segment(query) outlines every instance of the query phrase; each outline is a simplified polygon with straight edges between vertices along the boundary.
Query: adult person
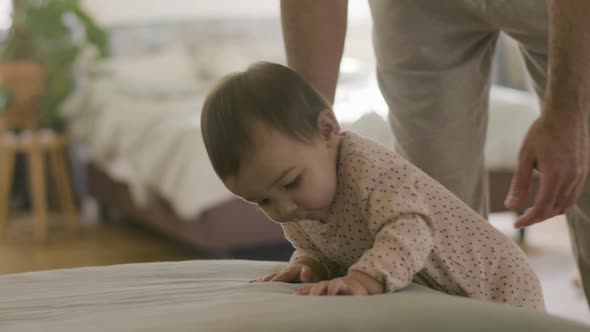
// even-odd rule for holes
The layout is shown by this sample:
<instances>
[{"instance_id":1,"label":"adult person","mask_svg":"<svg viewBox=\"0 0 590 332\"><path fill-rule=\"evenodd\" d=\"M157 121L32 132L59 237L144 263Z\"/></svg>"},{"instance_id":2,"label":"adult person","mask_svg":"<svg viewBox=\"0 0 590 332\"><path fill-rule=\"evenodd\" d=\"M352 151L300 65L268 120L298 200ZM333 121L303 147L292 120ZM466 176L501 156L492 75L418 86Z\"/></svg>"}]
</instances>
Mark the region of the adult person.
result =
<instances>
[{"instance_id":1,"label":"adult person","mask_svg":"<svg viewBox=\"0 0 590 332\"><path fill-rule=\"evenodd\" d=\"M390 122L396 141L396 150L449 189L484 217L488 215L487 179L484 166L484 150L492 58L499 33L503 31L518 42L536 90L542 101L542 113L530 127L522 143L516 172L506 202L507 208L516 209L524 204L530 190L534 170L539 172L540 180L533 207L517 220L516 227L525 227L566 212L572 241L587 299L590 298L590 186L587 179L589 154L588 119L590 102L590 0L521 0L517 1L471 0L430 1L426 0L372 0L370 4L373 21L373 37L380 90L390 109ZM288 65L299 73L321 92L328 101L333 103L346 32L347 0L281 0L281 15Z\"/></svg>"}]
</instances>

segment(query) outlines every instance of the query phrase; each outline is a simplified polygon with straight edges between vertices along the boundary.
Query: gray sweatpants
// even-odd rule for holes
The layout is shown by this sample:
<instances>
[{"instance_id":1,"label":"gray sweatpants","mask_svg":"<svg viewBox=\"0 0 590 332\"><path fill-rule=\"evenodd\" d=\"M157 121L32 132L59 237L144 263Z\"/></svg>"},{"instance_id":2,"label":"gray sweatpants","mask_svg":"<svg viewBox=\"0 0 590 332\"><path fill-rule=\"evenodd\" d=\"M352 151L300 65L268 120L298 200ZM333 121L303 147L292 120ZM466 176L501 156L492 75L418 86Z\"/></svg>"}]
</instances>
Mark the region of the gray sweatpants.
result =
<instances>
[{"instance_id":1,"label":"gray sweatpants","mask_svg":"<svg viewBox=\"0 0 590 332\"><path fill-rule=\"evenodd\" d=\"M374 24L373 35L377 60L377 70L380 89L390 109L390 123L396 139L396 150L449 189L484 216L488 214L487 178L484 166L484 146L487 127L491 64L499 32L503 31L518 42L528 70L532 77L538 94L543 97L546 85L548 65L548 25L547 6L544 0L503 1L499 0L370 0ZM567 216L572 241L587 298L590 299L590 191L589 178L576 205L568 211Z\"/></svg>"}]
</instances>

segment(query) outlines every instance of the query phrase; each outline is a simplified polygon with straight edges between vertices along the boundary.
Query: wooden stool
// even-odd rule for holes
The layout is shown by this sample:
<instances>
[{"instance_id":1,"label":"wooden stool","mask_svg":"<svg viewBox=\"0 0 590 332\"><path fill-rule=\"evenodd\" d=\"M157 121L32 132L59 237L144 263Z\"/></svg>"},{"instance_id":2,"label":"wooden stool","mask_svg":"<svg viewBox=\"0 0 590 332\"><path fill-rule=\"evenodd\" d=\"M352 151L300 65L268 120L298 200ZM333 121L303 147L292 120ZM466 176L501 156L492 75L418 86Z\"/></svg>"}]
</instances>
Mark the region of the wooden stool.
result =
<instances>
[{"instance_id":1,"label":"wooden stool","mask_svg":"<svg viewBox=\"0 0 590 332\"><path fill-rule=\"evenodd\" d=\"M74 202L65 160L65 149L67 145L67 141L65 137L49 129L39 129L41 116L39 102L44 93L46 84L46 77L43 67L35 62L23 60L0 63L0 83L14 93L11 103L0 114L0 237L4 235L9 214L11 187L16 153L22 153L27 157L30 191L32 197L35 226L35 235L38 240L43 241L47 238L48 228L48 216L45 171L46 167L45 162L48 156L52 176L54 180L60 206L66 218L68 225L73 229L78 228L78 216ZM21 134L14 134L14 129L19 130Z\"/></svg>"},{"instance_id":2,"label":"wooden stool","mask_svg":"<svg viewBox=\"0 0 590 332\"><path fill-rule=\"evenodd\" d=\"M46 129L37 132L26 131L19 135L6 132L0 138L0 237L5 234L10 208L10 194L16 153L22 153L27 157L28 164L30 192L32 197L36 239L40 241L46 240L48 231L48 216L45 171L45 161L47 156L51 165L50 169L58 196L58 202L70 229L77 230L79 223L78 215L74 202L68 173L65 161L65 149L67 145L66 137L59 135L50 130Z\"/></svg>"}]
</instances>

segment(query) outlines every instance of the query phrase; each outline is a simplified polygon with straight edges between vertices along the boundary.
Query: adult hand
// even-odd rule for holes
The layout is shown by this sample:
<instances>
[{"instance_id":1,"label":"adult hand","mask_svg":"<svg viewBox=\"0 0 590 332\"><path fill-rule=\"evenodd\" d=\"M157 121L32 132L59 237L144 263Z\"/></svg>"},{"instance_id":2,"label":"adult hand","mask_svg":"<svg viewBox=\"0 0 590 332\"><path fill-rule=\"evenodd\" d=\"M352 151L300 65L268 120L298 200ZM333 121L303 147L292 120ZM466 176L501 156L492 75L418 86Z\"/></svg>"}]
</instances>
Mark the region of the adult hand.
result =
<instances>
[{"instance_id":1,"label":"adult hand","mask_svg":"<svg viewBox=\"0 0 590 332\"><path fill-rule=\"evenodd\" d=\"M337 278L330 280L321 281L315 284L302 287L298 292L299 295L368 295L384 293L386 288L381 283L364 273L355 271L351 271L346 276Z\"/></svg>"},{"instance_id":2,"label":"adult hand","mask_svg":"<svg viewBox=\"0 0 590 332\"><path fill-rule=\"evenodd\" d=\"M518 218L515 227L520 228L534 224L563 213L575 203L581 192L588 173L588 151L589 147L587 119L585 114L580 113L579 115L561 114L556 117L542 115L532 124L527 133L520 151L517 170L512 182L505 204L507 208L514 210L521 208L526 201L530 192L533 173L535 169L540 173L540 184L535 196L534 205Z\"/></svg>"}]
</instances>

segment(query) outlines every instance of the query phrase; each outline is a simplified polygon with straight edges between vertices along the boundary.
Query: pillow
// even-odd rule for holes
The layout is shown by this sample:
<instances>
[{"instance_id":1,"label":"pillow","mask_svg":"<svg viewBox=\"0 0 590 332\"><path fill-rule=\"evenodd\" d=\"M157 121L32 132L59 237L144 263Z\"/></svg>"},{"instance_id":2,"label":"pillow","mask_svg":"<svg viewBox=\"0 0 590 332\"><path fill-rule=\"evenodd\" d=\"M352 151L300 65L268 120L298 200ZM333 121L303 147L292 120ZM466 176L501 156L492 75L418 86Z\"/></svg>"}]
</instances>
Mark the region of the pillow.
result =
<instances>
[{"instance_id":1,"label":"pillow","mask_svg":"<svg viewBox=\"0 0 590 332\"><path fill-rule=\"evenodd\" d=\"M196 48L192 52L195 56L195 66L203 80L210 81L215 81L229 73L246 70L252 64L259 61L267 61L285 64L284 48L280 42L274 41L259 40L255 38L250 39L238 40L231 39L214 41L204 41Z\"/></svg>"},{"instance_id":2,"label":"pillow","mask_svg":"<svg viewBox=\"0 0 590 332\"><path fill-rule=\"evenodd\" d=\"M486 167L491 170L516 170L518 158L520 148L528 129L540 114L538 99L533 95L528 92L518 90L499 86L493 86L490 93L489 108L489 120L487 133L485 153Z\"/></svg>"},{"instance_id":3,"label":"pillow","mask_svg":"<svg viewBox=\"0 0 590 332\"><path fill-rule=\"evenodd\" d=\"M105 73L111 76L120 91L129 95L140 97L172 97L188 95L193 95L200 92L200 87L196 78L194 65L190 56L181 45L175 45L155 52L132 58L117 58L101 61L94 66L93 72Z\"/></svg>"}]
</instances>

